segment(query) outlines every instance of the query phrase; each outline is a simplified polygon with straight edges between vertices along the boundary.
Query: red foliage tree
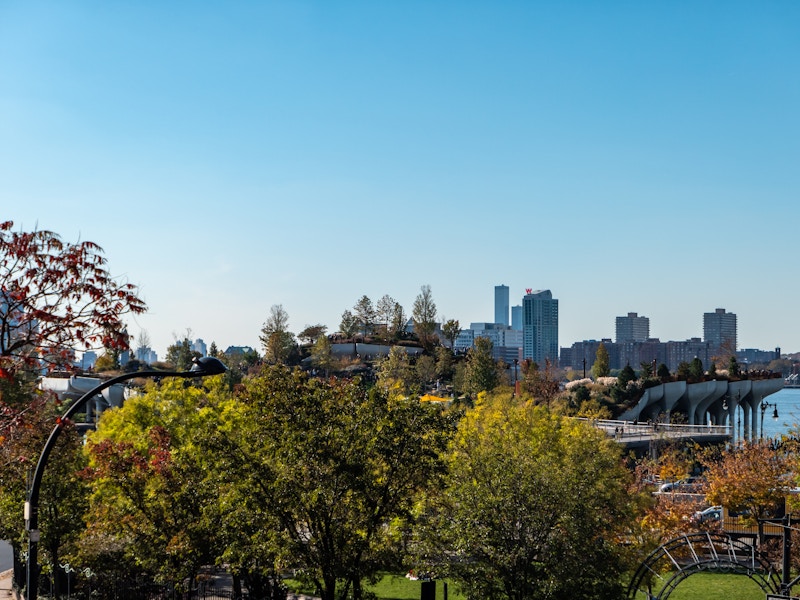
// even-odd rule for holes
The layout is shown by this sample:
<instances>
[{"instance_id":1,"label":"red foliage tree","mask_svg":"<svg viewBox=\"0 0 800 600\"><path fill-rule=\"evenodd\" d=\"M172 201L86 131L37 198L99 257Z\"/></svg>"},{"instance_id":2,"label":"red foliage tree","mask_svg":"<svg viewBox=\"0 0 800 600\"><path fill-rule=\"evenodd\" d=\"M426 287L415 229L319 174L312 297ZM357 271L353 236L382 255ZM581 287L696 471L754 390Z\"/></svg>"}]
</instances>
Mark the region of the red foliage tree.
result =
<instances>
[{"instance_id":1,"label":"red foliage tree","mask_svg":"<svg viewBox=\"0 0 800 600\"><path fill-rule=\"evenodd\" d=\"M65 244L55 232L48 231L14 232L12 220L0 223L0 377L9 377L19 370L45 364L50 368L68 364L74 349L86 350L94 348L128 349L128 340L123 320L123 315L144 313L146 305L137 295L137 286L117 280L109 274L101 246L89 241Z\"/></svg>"}]
</instances>

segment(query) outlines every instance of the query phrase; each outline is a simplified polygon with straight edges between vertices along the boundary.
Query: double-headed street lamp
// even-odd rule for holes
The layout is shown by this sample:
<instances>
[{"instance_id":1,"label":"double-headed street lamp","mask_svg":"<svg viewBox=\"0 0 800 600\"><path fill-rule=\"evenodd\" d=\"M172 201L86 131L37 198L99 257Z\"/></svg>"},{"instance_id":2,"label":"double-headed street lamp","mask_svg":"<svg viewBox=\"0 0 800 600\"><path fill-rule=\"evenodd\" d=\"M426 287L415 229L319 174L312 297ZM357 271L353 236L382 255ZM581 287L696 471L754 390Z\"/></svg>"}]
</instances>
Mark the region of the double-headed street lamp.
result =
<instances>
[{"instance_id":1,"label":"double-headed street lamp","mask_svg":"<svg viewBox=\"0 0 800 600\"><path fill-rule=\"evenodd\" d=\"M117 383L132 379L145 377L152 378L174 377L193 378L221 374L227 370L222 362L212 356L195 359L192 368L187 371L168 371L148 370L122 374L101 383L81 396L56 420L56 424L44 446L34 472L24 509L24 516L28 533L28 549L26 583L26 600L36 600L38 593L38 544L40 537L38 526L39 493L46 464L65 423L89 400L107 388Z\"/></svg>"},{"instance_id":2,"label":"double-headed street lamp","mask_svg":"<svg viewBox=\"0 0 800 600\"><path fill-rule=\"evenodd\" d=\"M760 406L761 419L760 428L760 436L763 440L764 426L764 418L766 410L770 406L774 408L772 417L776 421L778 421L779 417L777 408L777 404L769 403L762 399Z\"/></svg>"}]
</instances>

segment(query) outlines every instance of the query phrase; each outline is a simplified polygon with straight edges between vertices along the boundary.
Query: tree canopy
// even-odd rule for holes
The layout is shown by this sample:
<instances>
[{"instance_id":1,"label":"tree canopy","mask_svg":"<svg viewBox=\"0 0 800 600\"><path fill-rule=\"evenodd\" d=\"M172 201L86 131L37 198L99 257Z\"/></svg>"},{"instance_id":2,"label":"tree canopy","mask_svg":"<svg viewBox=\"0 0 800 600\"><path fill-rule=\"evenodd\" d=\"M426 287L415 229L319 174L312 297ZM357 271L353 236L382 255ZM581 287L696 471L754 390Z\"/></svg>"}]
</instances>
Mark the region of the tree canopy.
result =
<instances>
[{"instance_id":1,"label":"tree canopy","mask_svg":"<svg viewBox=\"0 0 800 600\"><path fill-rule=\"evenodd\" d=\"M296 350L296 345L294 334L288 330L288 321L289 317L282 305L273 305L270 310L270 315L262 326L260 338L264 349L264 357L267 362L274 364L288 364Z\"/></svg>"},{"instance_id":2,"label":"tree canopy","mask_svg":"<svg viewBox=\"0 0 800 600\"><path fill-rule=\"evenodd\" d=\"M467 394L474 399L480 392L493 390L499 384L501 380L497 362L493 359L493 345L490 339L485 337L475 338L474 347L468 351L464 383Z\"/></svg>"},{"instance_id":3,"label":"tree canopy","mask_svg":"<svg viewBox=\"0 0 800 600\"><path fill-rule=\"evenodd\" d=\"M430 349L435 345L436 317L437 312L436 305L433 299L430 285L423 285L413 304L412 316L414 327L414 331L423 347Z\"/></svg>"},{"instance_id":4,"label":"tree canopy","mask_svg":"<svg viewBox=\"0 0 800 600\"><path fill-rule=\"evenodd\" d=\"M395 520L407 517L418 492L433 483L442 471L441 456L449 429L441 412L415 400L391 399L376 388L368 390L357 380L323 380L273 366L249 383L238 407L232 435L217 435L213 454L220 461L217 471L225 477L224 502L238 505L248 516L246 527L259 541L262 560L302 570L324 600L363 598L362 580L382 568L396 564L401 552L390 550Z\"/></svg>"},{"instance_id":5,"label":"tree canopy","mask_svg":"<svg viewBox=\"0 0 800 600\"><path fill-rule=\"evenodd\" d=\"M610 372L608 351L604 343L601 342L597 348L595 361L591 368L591 374L596 379L608 376Z\"/></svg>"},{"instance_id":6,"label":"tree canopy","mask_svg":"<svg viewBox=\"0 0 800 600\"><path fill-rule=\"evenodd\" d=\"M146 310L146 305L139 297L137 287L112 276L108 271L102 247L90 241L66 243L54 232L45 230L13 232L13 221L0 222L0 375L44 363L49 367L69 365L75 349L108 348L127 349L129 342L123 319L126 314L140 314Z\"/></svg>"},{"instance_id":7,"label":"tree canopy","mask_svg":"<svg viewBox=\"0 0 800 600\"><path fill-rule=\"evenodd\" d=\"M621 557L614 533L626 523L632 507L624 485L628 477L621 463L619 448L601 432L581 422L555 416L542 407L516 403L506 395L489 395L466 413L460 423L448 459L449 470L443 490L431 496L428 510L432 517L424 534L431 543L426 546L431 568L462 583L473 597L519 600L559 598L620 598Z\"/></svg>"}]
</instances>

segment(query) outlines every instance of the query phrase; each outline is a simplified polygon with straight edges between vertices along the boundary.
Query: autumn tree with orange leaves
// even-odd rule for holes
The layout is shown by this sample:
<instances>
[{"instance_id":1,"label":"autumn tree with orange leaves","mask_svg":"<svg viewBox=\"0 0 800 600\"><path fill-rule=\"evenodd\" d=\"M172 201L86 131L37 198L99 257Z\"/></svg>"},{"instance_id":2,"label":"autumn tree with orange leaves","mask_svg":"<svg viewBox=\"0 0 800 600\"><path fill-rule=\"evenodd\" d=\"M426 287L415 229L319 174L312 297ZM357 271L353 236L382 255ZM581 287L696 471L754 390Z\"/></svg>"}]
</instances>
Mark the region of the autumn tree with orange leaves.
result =
<instances>
[{"instance_id":1,"label":"autumn tree with orange leaves","mask_svg":"<svg viewBox=\"0 0 800 600\"><path fill-rule=\"evenodd\" d=\"M19 371L42 365L52 368L69 364L74 350L106 349L128 349L128 340L123 319L126 314L140 314L146 310L146 305L138 296L136 286L113 277L107 269L102 247L90 241L71 243L63 242L57 234L49 230L13 231L13 221L0 222L0 377L9 378Z\"/></svg>"},{"instance_id":2,"label":"autumn tree with orange leaves","mask_svg":"<svg viewBox=\"0 0 800 600\"><path fill-rule=\"evenodd\" d=\"M707 481L706 498L710 503L722 505L732 511L749 513L751 519L764 519L775 506L783 503L793 485L790 474L792 470L794 459L786 447L763 441L750 441L720 453L708 452L700 459L706 468L705 475Z\"/></svg>"}]
</instances>

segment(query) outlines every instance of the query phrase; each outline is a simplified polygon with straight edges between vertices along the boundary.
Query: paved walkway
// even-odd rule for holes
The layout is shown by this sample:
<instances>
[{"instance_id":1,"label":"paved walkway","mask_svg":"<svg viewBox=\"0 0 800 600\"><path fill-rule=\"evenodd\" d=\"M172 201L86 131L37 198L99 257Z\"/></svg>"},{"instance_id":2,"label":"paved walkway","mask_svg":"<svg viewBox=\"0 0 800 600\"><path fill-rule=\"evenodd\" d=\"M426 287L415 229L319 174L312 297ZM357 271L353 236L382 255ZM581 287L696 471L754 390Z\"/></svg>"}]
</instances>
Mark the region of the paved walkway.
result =
<instances>
[{"instance_id":1,"label":"paved walkway","mask_svg":"<svg viewBox=\"0 0 800 600\"><path fill-rule=\"evenodd\" d=\"M19 598L19 596L14 592L12 584L13 574L13 570L10 570L0 573L0 599L11 597Z\"/></svg>"}]
</instances>

